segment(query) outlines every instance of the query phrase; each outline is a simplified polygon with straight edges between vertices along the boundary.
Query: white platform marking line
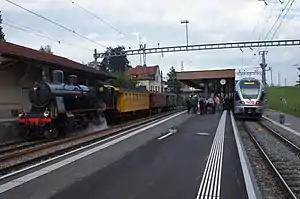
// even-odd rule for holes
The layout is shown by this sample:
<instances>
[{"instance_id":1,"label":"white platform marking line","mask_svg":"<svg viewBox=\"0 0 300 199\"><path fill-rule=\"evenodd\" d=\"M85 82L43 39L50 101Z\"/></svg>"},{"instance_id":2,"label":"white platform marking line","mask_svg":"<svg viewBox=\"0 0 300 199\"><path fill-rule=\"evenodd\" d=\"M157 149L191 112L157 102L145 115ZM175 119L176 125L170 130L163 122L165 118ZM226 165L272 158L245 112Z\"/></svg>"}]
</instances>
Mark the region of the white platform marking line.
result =
<instances>
[{"instance_id":1,"label":"white platform marking line","mask_svg":"<svg viewBox=\"0 0 300 199\"><path fill-rule=\"evenodd\" d=\"M219 198L220 192L221 181L222 165L223 154L224 140L225 129L226 125L226 122L227 110L223 118L223 114L217 130L219 133L219 137L218 141L219 145L219 156L217 157L218 161L218 169L214 170L216 171L214 172L219 174L217 178L213 179L215 180L215 184L214 188L218 191L215 192L217 193L212 196L215 198Z\"/></svg>"},{"instance_id":2,"label":"white platform marking line","mask_svg":"<svg viewBox=\"0 0 300 199\"><path fill-rule=\"evenodd\" d=\"M215 199L217 192L218 188L218 184L219 174L218 176L220 169L219 171L220 160L221 158L219 157L223 154L221 153L222 149L222 135L221 131L219 131L218 138L217 142L216 142L218 150L218 153L216 157L217 162L216 163L213 175L213 181L211 182L213 185L213 190L212 188L209 195L208 196L210 197L214 197ZM214 191L214 194L212 194L212 191Z\"/></svg>"},{"instance_id":3,"label":"white platform marking line","mask_svg":"<svg viewBox=\"0 0 300 199\"><path fill-rule=\"evenodd\" d=\"M280 123L269 118L264 115L263 114L263 118L282 128L285 129L285 130L290 132L298 136L300 136L300 132L297 131L291 128L281 124Z\"/></svg>"},{"instance_id":4,"label":"white platform marking line","mask_svg":"<svg viewBox=\"0 0 300 199\"><path fill-rule=\"evenodd\" d=\"M219 173L220 171L220 157L222 154L222 135L220 135L220 139L217 141L219 142L218 145L219 151L218 149L218 154L217 158L218 162L217 161L216 168L214 174L214 180L213 184L214 183L213 187L214 187L213 193L209 194L211 195L209 196L216 197L218 188Z\"/></svg>"},{"instance_id":5,"label":"white platform marking line","mask_svg":"<svg viewBox=\"0 0 300 199\"><path fill-rule=\"evenodd\" d=\"M221 181L222 172L223 160L224 143L225 131L226 119L225 117L224 130L223 128L222 139L222 144L220 157L219 168L218 184L217 198L220 198Z\"/></svg>"},{"instance_id":6,"label":"white platform marking line","mask_svg":"<svg viewBox=\"0 0 300 199\"><path fill-rule=\"evenodd\" d=\"M207 172L205 176L204 183L201 191L200 191L202 195L205 194L205 191L210 188L209 183L209 176L212 170L213 164L215 158L216 152L216 145L214 145L214 148L212 152L212 157L209 163L208 171ZM199 195L200 197L200 192Z\"/></svg>"},{"instance_id":7,"label":"white platform marking line","mask_svg":"<svg viewBox=\"0 0 300 199\"><path fill-rule=\"evenodd\" d=\"M215 143L214 145L213 158L211 162L209 172L207 176L206 177L204 189L203 191L205 191L205 192L201 194L204 195L208 196L208 191L212 189L212 183L211 185L212 179L212 174L214 170L216 159L216 158L218 151L217 146Z\"/></svg>"},{"instance_id":8,"label":"white platform marking line","mask_svg":"<svg viewBox=\"0 0 300 199\"><path fill-rule=\"evenodd\" d=\"M206 185L206 183L207 173L209 172L211 164L212 164L212 161L211 161L213 157L215 150L215 145L213 145L209 154L209 158L208 158L206 166L203 174L202 179L199 190L198 189L197 198L198 199L201 193L201 192Z\"/></svg>"},{"instance_id":9,"label":"white platform marking line","mask_svg":"<svg viewBox=\"0 0 300 199\"><path fill-rule=\"evenodd\" d=\"M196 135L211 135L208 133L196 133Z\"/></svg>"},{"instance_id":10,"label":"white platform marking line","mask_svg":"<svg viewBox=\"0 0 300 199\"><path fill-rule=\"evenodd\" d=\"M160 121L142 128L137 130L111 141L82 153L73 156L42 169L39 170L13 180L1 185L0 186L0 194L9 190L25 183L39 177L55 170L71 163L82 158L115 144L135 135L146 130L155 126L171 119L179 115L183 114L183 112L177 114Z\"/></svg>"},{"instance_id":11,"label":"white platform marking line","mask_svg":"<svg viewBox=\"0 0 300 199\"><path fill-rule=\"evenodd\" d=\"M215 134L215 137L212 144L211 150L209 156L210 157L206 164L205 172L204 173L202 177L202 179L199 190L198 189L197 199L199 198L201 194L204 194L204 192L207 188L208 177L211 171L211 167L213 163L213 161L212 161L214 158L216 151L216 147L215 142L217 134Z\"/></svg>"},{"instance_id":12,"label":"white platform marking line","mask_svg":"<svg viewBox=\"0 0 300 199\"><path fill-rule=\"evenodd\" d=\"M213 190L217 189L216 188L214 185L215 179L215 173L218 162L219 150L220 150L219 147L218 141L219 142L217 139L216 146L216 155L214 156L213 165L213 166L210 173L209 178L209 189L206 189L206 193L203 195L206 197L211 197L212 195Z\"/></svg>"},{"instance_id":13,"label":"white platform marking line","mask_svg":"<svg viewBox=\"0 0 300 199\"><path fill-rule=\"evenodd\" d=\"M163 136L158 138L158 140L162 140L162 139L166 138L171 135L175 133L169 133L165 135L163 135Z\"/></svg>"},{"instance_id":14,"label":"white platform marking line","mask_svg":"<svg viewBox=\"0 0 300 199\"><path fill-rule=\"evenodd\" d=\"M210 155L211 158L207 161L204 174L202 178L198 192L196 198L199 199L201 196L201 199L205 197L205 198L210 197L217 198L216 194L220 196L218 186L216 188L216 180L217 180L219 187L221 182L221 177L220 173L222 169L222 159L223 153L224 137L227 111L225 110L223 113L218 125L214 140L211 148ZM217 178L216 179L216 174L219 174ZM212 165L213 163L213 167L211 167ZM214 192L212 195L212 191Z\"/></svg>"},{"instance_id":15,"label":"white platform marking line","mask_svg":"<svg viewBox=\"0 0 300 199\"><path fill-rule=\"evenodd\" d=\"M248 198L255 199L257 198L252 182L250 175L250 173L247 165L246 162L245 156L243 152L240 139L238 134L239 134L234 117L232 112L230 112L231 120L234 134L237 147L239 156L242 169L244 180L245 178L245 184L248 196Z\"/></svg>"}]
</instances>

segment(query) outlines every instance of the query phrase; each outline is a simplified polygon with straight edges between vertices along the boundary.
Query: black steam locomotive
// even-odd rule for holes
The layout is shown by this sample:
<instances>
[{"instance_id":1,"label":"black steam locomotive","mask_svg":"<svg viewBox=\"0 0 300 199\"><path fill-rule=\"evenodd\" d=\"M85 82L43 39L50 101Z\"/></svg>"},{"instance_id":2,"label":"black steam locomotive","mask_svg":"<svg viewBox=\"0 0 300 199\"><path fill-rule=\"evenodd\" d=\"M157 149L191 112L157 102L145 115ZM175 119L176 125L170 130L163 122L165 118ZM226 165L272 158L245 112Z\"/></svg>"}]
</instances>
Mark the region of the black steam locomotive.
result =
<instances>
[{"instance_id":1,"label":"black steam locomotive","mask_svg":"<svg viewBox=\"0 0 300 199\"><path fill-rule=\"evenodd\" d=\"M98 121L103 117L106 106L111 104L113 99L113 87L109 85L105 85L101 83L97 83L97 85L90 86L82 85L77 83L77 77L74 75L70 75L67 83L64 82L64 73L60 70L54 70L52 73L52 81L45 80L35 84L29 94L29 99L32 105L31 110L27 113L21 111L19 115L19 123L25 126L29 137L38 137L55 138L66 133L70 129L87 127L89 123Z\"/></svg>"}]
</instances>

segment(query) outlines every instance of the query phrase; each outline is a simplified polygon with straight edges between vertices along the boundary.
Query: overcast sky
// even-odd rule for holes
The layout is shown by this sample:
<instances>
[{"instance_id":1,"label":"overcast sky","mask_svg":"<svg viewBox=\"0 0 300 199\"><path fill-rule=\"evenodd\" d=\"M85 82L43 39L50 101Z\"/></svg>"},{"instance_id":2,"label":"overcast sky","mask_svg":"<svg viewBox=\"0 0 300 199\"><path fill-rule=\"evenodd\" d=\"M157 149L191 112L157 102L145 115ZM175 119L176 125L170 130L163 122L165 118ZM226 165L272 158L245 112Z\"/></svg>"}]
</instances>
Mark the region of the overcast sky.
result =
<instances>
[{"instance_id":1,"label":"overcast sky","mask_svg":"<svg viewBox=\"0 0 300 199\"><path fill-rule=\"evenodd\" d=\"M273 39L300 39L300 1L295 1L284 20L282 16L267 38L265 37L275 22L281 11L290 0L284 0L282 5L279 0L267 0L268 5L261 1L255 0L156 0L149 1L131 0L75 0L75 4L68 0L12 0L16 3L41 15L61 24L94 41L92 42L67 31L13 5L1 0L0 7L2 11L4 23L4 30L7 41L37 49L42 45L50 44L55 55L60 55L79 62L88 62L93 60L93 49L97 48L98 52L105 52L104 46L112 46L123 45L127 48L139 48L139 34L142 41L149 47L156 47L158 42L161 46L186 45L185 26L180 21L189 19L189 44L199 44L236 41L246 41L264 39L271 39L274 31L278 30ZM259 55L254 56L254 52L249 49L240 50L234 49L170 53L147 55L147 65L159 65L165 75L173 65L179 72L181 69L181 61L183 61L184 70L197 70L221 68L236 68L257 67L260 60ZM298 77L296 64L300 64L300 46L291 47L274 47L268 49L267 62L269 66L273 67L273 83L278 85L278 75L280 72L280 84L284 86L285 78L288 85L293 85ZM134 67L140 63L139 56L129 56L131 63ZM24 26L30 28L31 32L25 32L6 25ZM35 35L32 31L36 31L52 39L45 38ZM87 11L97 15L92 16ZM270 83L270 73L267 74ZM282 22L279 28L276 27ZM61 41L60 45L57 40Z\"/></svg>"}]
</instances>

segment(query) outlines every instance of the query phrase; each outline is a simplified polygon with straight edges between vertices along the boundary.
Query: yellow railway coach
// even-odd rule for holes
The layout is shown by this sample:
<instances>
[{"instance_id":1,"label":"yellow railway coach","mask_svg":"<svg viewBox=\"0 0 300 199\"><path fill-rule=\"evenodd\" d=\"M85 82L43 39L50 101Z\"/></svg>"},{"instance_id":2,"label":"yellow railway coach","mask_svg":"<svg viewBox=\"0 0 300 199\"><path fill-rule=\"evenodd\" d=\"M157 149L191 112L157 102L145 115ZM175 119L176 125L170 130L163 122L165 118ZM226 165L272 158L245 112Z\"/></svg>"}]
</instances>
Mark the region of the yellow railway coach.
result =
<instances>
[{"instance_id":1,"label":"yellow railway coach","mask_svg":"<svg viewBox=\"0 0 300 199\"><path fill-rule=\"evenodd\" d=\"M136 89L121 88L115 87L114 91L117 95L117 99L115 99L117 103L117 109L121 114L126 113L132 113L140 111L149 110L150 108L150 96L149 98L150 93L142 90L140 91Z\"/></svg>"}]
</instances>

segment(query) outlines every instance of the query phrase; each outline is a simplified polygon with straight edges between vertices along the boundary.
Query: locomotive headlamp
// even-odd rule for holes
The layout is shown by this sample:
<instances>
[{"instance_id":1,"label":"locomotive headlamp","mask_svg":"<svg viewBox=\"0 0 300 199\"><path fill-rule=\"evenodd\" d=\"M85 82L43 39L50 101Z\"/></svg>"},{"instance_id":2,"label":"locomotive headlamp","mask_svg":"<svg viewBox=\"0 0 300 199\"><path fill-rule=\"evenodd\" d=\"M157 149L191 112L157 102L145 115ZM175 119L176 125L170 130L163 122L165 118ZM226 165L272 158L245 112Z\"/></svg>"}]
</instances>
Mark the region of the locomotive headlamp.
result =
<instances>
[{"instance_id":1,"label":"locomotive headlamp","mask_svg":"<svg viewBox=\"0 0 300 199\"><path fill-rule=\"evenodd\" d=\"M50 116L50 112L47 110L46 110L43 115L45 116L43 117L49 117Z\"/></svg>"},{"instance_id":2,"label":"locomotive headlamp","mask_svg":"<svg viewBox=\"0 0 300 199\"><path fill-rule=\"evenodd\" d=\"M20 117L24 117L25 115L26 114L22 111L17 115Z\"/></svg>"}]
</instances>

